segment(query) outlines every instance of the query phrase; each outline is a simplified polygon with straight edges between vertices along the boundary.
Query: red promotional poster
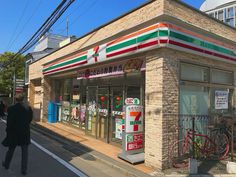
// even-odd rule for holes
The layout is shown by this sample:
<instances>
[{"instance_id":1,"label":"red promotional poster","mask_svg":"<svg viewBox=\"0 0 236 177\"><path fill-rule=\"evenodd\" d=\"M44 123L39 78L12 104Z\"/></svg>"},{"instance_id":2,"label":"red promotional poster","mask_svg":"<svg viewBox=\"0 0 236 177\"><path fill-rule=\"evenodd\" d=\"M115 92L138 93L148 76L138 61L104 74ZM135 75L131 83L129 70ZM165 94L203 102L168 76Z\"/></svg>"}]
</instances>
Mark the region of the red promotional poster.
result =
<instances>
[{"instance_id":1,"label":"red promotional poster","mask_svg":"<svg viewBox=\"0 0 236 177\"><path fill-rule=\"evenodd\" d=\"M143 148L143 134L130 134L126 135L127 142L126 147L126 151L135 150Z\"/></svg>"}]
</instances>

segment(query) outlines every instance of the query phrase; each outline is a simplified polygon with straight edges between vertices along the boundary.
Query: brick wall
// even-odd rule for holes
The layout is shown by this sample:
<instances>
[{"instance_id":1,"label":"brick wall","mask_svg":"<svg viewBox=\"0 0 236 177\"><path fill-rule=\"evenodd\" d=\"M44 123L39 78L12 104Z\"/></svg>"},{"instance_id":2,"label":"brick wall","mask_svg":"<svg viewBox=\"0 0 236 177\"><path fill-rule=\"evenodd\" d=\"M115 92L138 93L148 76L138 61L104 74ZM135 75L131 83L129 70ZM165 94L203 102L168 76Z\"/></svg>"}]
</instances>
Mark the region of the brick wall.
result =
<instances>
[{"instance_id":1,"label":"brick wall","mask_svg":"<svg viewBox=\"0 0 236 177\"><path fill-rule=\"evenodd\" d=\"M146 84L145 107L145 163L149 166L162 169L167 165L168 145L168 141L165 137L168 131L166 131L168 122L166 115L178 113L178 101L179 93L178 89L179 61L184 60L200 64L218 67L224 69L235 70L235 65L209 59L195 55L193 55L168 49L158 49L154 51L147 52L146 57ZM64 47L53 53L30 65L29 78L30 80L38 78L42 78L43 90L43 117L47 119L47 104L52 95L51 81L49 78L42 75L42 64L79 50L86 50L100 41L103 43L118 37L116 34L120 33L124 35L124 31L150 20L156 18L164 13L180 19L181 21L203 29L217 35L222 36L228 39L236 41L236 31L203 15L194 10L190 9L174 0L156 0L137 10L93 32L69 45ZM233 101L236 101L235 96Z\"/></svg>"},{"instance_id":2,"label":"brick wall","mask_svg":"<svg viewBox=\"0 0 236 177\"><path fill-rule=\"evenodd\" d=\"M163 4L162 0L159 1L156 1L145 6L128 15L121 18L85 36L69 45L62 48L34 63L30 65L30 72L29 74L30 78L28 79L33 79L35 78L42 77L42 64L48 62L52 61L67 54L84 49L84 50L88 48L85 48L115 35L118 33L122 32L141 24L151 19L156 18L157 14L162 13ZM107 42L113 39L112 38L106 41Z\"/></svg>"},{"instance_id":3,"label":"brick wall","mask_svg":"<svg viewBox=\"0 0 236 177\"><path fill-rule=\"evenodd\" d=\"M168 167L168 160L169 148L171 144L172 140L170 136L170 130L169 130L171 122L172 121L176 120L179 113L179 81L180 61L183 61L197 64L205 66L209 66L217 68L236 72L236 65L229 64L219 61L215 60L170 49L165 49L163 48L147 54L146 61L146 86L145 109L145 162L147 166L151 166L156 168L163 169ZM233 100L236 100L235 93Z\"/></svg>"},{"instance_id":4,"label":"brick wall","mask_svg":"<svg viewBox=\"0 0 236 177\"><path fill-rule=\"evenodd\" d=\"M172 16L182 21L197 27L205 30L213 34L215 34L231 40L235 42L236 40L236 30L232 28L228 27L228 26L218 22L217 21L190 8L188 8L180 3L179 4L177 0L164 0L164 13L168 15Z\"/></svg>"},{"instance_id":5,"label":"brick wall","mask_svg":"<svg viewBox=\"0 0 236 177\"><path fill-rule=\"evenodd\" d=\"M113 39L112 36L119 37L115 34L121 33L127 30L157 17L163 14L163 13L172 16L181 20L182 21L210 32L229 39L236 42L236 31L204 15L194 10L190 9L174 0L156 0L142 7L131 13L118 19L99 29L85 36L71 44L60 49L53 53L30 65L30 79L42 77L42 64L56 59L70 53L80 50L84 50L96 43L103 40L107 42Z\"/></svg>"},{"instance_id":6,"label":"brick wall","mask_svg":"<svg viewBox=\"0 0 236 177\"><path fill-rule=\"evenodd\" d=\"M162 168L162 139L162 117L163 107L162 103L163 83L163 57L159 50L152 52L148 53L146 60L146 71L145 75L146 80L145 87L145 161L146 165L158 168Z\"/></svg>"},{"instance_id":7,"label":"brick wall","mask_svg":"<svg viewBox=\"0 0 236 177\"><path fill-rule=\"evenodd\" d=\"M47 106L50 100L51 100L52 88L52 83L51 79L47 78L45 78L42 80L43 94L43 102L42 109L43 109L42 113L42 117L43 121L47 121L48 113L48 106Z\"/></svg>"}]
</instances>

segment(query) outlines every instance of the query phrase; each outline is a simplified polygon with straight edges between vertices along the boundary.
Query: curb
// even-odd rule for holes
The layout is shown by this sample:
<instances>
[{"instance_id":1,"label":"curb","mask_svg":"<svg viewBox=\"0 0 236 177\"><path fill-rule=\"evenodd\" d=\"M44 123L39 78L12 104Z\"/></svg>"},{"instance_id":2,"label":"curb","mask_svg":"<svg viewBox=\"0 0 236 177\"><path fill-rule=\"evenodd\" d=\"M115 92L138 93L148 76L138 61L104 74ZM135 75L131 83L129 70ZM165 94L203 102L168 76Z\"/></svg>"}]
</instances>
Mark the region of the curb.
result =
<instances>
[{"instance_id":1,"label":"curb","mask_svg":"<svg viewBox=\"0 0 236 177\"><path fill-rule=\"evenodd\" d=\"M121 171L128 176L135 177L150 177L150 175L136 169L128 166L117 161L109 157L86 146L86 145L80 144L80 146L84 148L80 149L80 150L85 152L92 156L97 160L98 160L103 163L110 166L111 167L117 169ZM76 143L76 142L58 134L57 133L42 126L38 124L32 123L31 125L31 129L49 137L61 143L65 143L65 139L67 143Z\"/></svg>"}]
</instances>

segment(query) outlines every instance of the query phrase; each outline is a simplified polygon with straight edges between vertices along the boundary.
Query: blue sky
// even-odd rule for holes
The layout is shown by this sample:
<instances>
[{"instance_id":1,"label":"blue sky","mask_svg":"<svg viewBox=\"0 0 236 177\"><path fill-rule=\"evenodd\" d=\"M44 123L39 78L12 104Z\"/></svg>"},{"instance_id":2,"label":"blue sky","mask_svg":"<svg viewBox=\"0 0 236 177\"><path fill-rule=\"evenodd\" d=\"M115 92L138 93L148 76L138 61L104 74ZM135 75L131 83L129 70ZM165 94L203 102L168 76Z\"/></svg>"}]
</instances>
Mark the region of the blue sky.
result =
<instances>
[{"instance_id":1,"label":"blue sky","mask_svg":"<svg viewBox=\"0 0 236 177\"><path fill-rule=\"evenodd\" d=\"M8 1L2 1L0 8L0 25L1 23L0 32L0 53L7 51L16 52L23 46L38 29L49 16L56 7L62 0L10 0ZM75 35L78 37L89 32L90 31L113 19L148 1L146 0L79 0L75 0L75 1L66 12L58 21L52 28L51 32L57 34L66 35L66 18L68 15L69 25L69 35ZM198 9L204 0L182 0L186 3Z\"/></svg>"}]
</instances>

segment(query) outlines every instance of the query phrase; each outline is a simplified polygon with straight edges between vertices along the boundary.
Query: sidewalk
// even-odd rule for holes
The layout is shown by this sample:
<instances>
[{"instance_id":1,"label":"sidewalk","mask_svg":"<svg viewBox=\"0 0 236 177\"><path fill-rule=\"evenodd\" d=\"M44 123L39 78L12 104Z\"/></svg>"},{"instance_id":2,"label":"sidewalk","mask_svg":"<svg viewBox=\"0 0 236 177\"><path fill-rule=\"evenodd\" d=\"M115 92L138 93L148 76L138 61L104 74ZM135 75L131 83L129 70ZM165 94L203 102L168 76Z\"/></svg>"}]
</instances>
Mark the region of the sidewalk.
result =
<instances>
[{"instance_id":1,"label":"sidewalk","mask_svg":"<svg viewBox=\"0 0 236 177\"><path fill-rule=\"evenodd\" d=\"M61 123L53 123L53 124L45 122L34 122L32 128L45 134L49 136L54 136L52 137L59 136L75 143L79 143L83 146L93 150L89 153L97 159L115 168L117 168L125 172L129 176L142 177L149 176L164 177L162 176L171 177L185 177L189 175L185 174L179 174L175 172L169 173L168 175L161 172L155 171L155 169L150 168L144 165L144 163L133 165L129 163L118 158L117 156L121 151L121 149L115 146L106 143L86 135L83 131L70 126L65 125ZM213 177L211 176L220 177L236 177L236 174L218 174L214 175L190 175L195 177Z\"/></svg>"},{"instance_id":2,"label":"sidewalk","mask_svg":"<svg viewBox=\"0 0 236 177\"><path fill-rule=\"evenodd\" d=\"M65 125L61 123L56 123L38 122L34 122L32 128L38 130L36 131L40 131L41 128L42 133L49 135L47 136L52 136L58 135L63 138L67 139L73 142L78 143L93 150L92 155L97 159L114 167L114 168L118 168L124 171L130 176L151 176L147 174L150 174L156 171L155 170L145 166L144 163L135 165L133 165L120 159L116 156L121 152L121 149L115 146L106 143L89 136L85 135L83 131L70 126ZM54 135L52 133L52 132L56 134Z\"/></svg>"}]
</instances>

